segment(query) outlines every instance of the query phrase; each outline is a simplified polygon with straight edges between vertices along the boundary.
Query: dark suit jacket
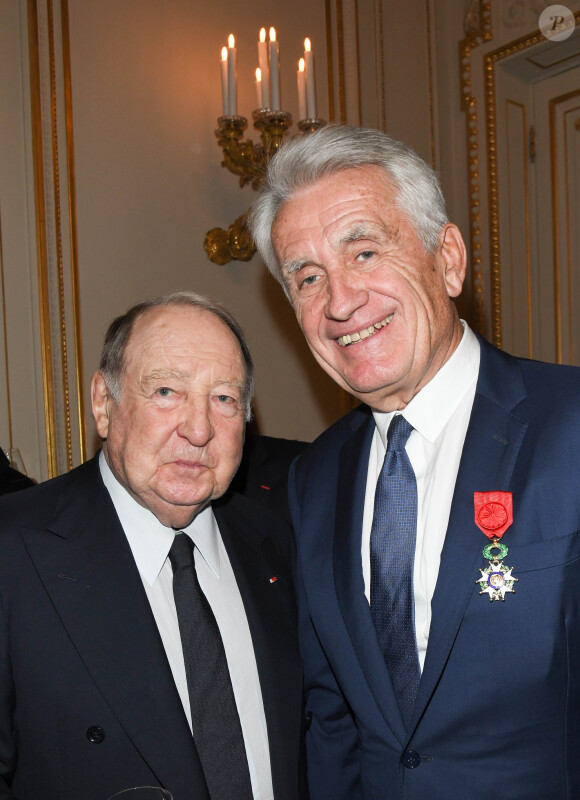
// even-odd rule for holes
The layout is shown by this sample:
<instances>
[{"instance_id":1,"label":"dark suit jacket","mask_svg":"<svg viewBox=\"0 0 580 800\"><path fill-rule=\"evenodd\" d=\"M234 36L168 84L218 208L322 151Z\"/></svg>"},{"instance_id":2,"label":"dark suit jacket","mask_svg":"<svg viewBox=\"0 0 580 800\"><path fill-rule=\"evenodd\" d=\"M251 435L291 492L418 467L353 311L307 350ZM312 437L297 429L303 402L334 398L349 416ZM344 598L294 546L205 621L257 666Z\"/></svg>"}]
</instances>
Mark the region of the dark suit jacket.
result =
<instances>
[{"instance_id":1,"label":"dark suit jacket","mask_svg":"<svg viewBox=\"0 0 580 800\"><path fill-rule=\"evenodd\" d=\"M3 450L0 447L0 494L6 494L36 485L35 481L10 466L10 462Z\"/></svg>"},{"instance_id":2,"label":"dark suit jacket","mask_svg":"<svg viewBox=\"0 0 580 800\"><path fill-rule=\"evenodd\" d=\"M242 460L238 470L230 486L229 492L237 492L258 502L283 518L291 525L288 503L288 474L292 461L307 448L308 442L259 435L248 432L245 440Z\"/></svg>"},{"instance_id":3,"label":"dark suit jacket","mask_svg":"<svg viewBox=\"0 0 580 800\"><path fill-rule=\"evenodd\" d=\"M324 434L298 461L291 475L290 503L297 535L299 621L305 676L307 713L313 718L306 738L312 800L446 800L496 796L506 800L571 800L580 796L580 370L515 359L482 342L480 376L460 464L433 602L429 643L411 731L406 732L377 641L364 591L361 558L361 532L368 453L375 423L368 408L357 409ZM487 540L474 522L474 492L512 491L515 519L502 540L510 549L505 561L520 581L501 603L479 594L479 568L488 565L481 552Z\"/></svg>"},{"instance_id":4,"label":"dark suit jacket","mask_svg":"<svg viewBox=\"0 0 580 800\"><path fill-rule=\"evenodd\" d=\"M158 785L172 791L175 800L209 800L198 757L142 582L112 503L100 477L96 458L66 475L0 501L0 798L35 800L103 800L123 789L138 785ZM303 796L300 745L302 719L302 674L296 638L295 604L292 587L292 541L290 531L274 516L237 495L214 509L245 606L256 654L268 729L275 797L290 800Z\"/></svg>"}]
</instances>

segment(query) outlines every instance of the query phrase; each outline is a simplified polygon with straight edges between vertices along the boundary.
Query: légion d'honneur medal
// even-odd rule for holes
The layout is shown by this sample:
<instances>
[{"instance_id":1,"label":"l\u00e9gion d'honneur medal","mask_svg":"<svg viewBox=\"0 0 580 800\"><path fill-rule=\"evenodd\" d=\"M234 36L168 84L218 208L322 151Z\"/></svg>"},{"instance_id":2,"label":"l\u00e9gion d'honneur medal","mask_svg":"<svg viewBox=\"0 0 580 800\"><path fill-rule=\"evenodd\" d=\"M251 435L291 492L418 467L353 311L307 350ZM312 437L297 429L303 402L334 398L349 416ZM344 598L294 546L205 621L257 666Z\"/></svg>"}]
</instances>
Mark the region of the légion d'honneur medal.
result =
<instances>
[{"instance_id":1,"label":"l\u00e9gion d'honneur medal","mask_svg":"<svg viewBox=\"0 0 580 800\"><path fill-rule=\"evenodd\" d=\"M507 592L515 593L514 584L518 579L512 576L513 567L507 568L502 561L508 555L508 547L500 540L513 521L513 501L511 492L493 491L495 492L474 492L475 523L490 541L483 549L483 555L489 562L489 566L484 569L480 569L481 577L474 582L480 585L480 594L488 594L490 601L498 600L505 601L505 596Z\"/></svg>"}]
</instances>

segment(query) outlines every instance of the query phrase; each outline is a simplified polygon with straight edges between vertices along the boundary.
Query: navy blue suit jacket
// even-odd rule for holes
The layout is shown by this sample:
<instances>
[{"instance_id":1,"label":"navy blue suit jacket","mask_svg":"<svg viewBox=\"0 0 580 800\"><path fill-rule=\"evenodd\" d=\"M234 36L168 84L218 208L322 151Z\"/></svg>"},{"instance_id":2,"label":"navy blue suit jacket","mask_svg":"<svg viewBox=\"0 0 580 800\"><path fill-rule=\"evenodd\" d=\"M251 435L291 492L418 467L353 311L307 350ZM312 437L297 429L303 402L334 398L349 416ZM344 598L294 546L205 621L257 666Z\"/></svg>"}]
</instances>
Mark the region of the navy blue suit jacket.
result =
<instances>
[{"instance_id":1,"label":"navy blue suit jacket","mask_svg":"<svg viewBox=\"0 0 580 800\"><path fill-rule=\"evenodd\" d=\"M97 459L53 480L0 501L0 799L37 800L104 800L122 789L143 785L157 785L170 790L176 800L210 800L201 766L151 609L129 546L108 493L101 480ZM298 650L293 579L293 541L289 528L271 513L237 494L214 505L214 511L238 583L254 644L268 731L275 799L294 800L305 795L305 768L301 745L302 714L302 673Z\"/></svg>"},{"instance_id":2,"label":"navy blue suit jacket","mask_svg":"<svg viewBox=\"0 0 580 800\"><path fill-rule=\"evenodd\" d=\"M364 592L361 558L361 533L368 454L375 422L368 407L357 408L319 438L295 463L290 479L290 503L298 541L299 624L306 685L306 710L312 721L306 738L312 800L444 800L499 796L504 800L571 800L580 794L580 370L516 359L481 341L481 364L475 399L459 469L434 597L429 642L411 730L406 732L378 644ZM488 565L481 552L487 541L474 522L474 492L512 491L514 520L503 540L510 549L505 564L514 568L516 591L500 603L478 593L479 568Z\"/></svg>"}]
</instances>

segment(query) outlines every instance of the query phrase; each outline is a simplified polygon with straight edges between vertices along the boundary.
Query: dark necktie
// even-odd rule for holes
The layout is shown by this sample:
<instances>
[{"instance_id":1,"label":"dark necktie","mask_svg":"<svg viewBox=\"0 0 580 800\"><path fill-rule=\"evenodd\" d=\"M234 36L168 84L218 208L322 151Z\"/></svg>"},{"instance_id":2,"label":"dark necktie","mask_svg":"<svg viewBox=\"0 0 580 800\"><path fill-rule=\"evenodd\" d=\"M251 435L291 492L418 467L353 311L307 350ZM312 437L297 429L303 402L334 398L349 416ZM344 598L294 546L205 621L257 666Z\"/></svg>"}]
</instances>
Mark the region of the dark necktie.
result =
<instances>
[{"instance_id":1,"label":"dark necktie","mask_svg":"<svg viewBox=\"0 0 580 800\"><path fill-rule=\"evenodd\" d=\"M214 614L199 584L194 562L193 543L187 534L182 533L175 536L169 555L173 570L173 587L183 651L191 709L193 735L212 800L252 800L253 796L244 741L222 640Z\"/></svg>"},{"instance_id":2,"label":"dark necktie","mask_svg":"<svg viewBox=\"0 0 580 800\"><path fill-rule=\"evenodd\" d=\"M406 443L413 428L401 415L395 415L389 427L387 449L376 489L370 547L371 555L371 614L382 653L388 668L405 724L409 727L415 703L420 676L414 620L413 574L415 551L417 516L417 489L415 475L405 449Z\"/></svg>"}]
</instances>

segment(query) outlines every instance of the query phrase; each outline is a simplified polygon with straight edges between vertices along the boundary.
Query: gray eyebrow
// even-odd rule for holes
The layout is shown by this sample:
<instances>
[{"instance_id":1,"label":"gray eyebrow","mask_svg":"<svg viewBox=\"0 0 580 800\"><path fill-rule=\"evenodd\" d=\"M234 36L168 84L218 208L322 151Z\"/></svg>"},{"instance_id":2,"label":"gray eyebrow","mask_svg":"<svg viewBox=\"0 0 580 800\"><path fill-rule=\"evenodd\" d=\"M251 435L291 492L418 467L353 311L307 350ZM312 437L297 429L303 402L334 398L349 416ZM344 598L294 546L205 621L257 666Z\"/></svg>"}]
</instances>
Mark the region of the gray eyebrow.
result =
<instances>
[{"instance_id":1,"label":"gray eyebrow","mask_svg":"<svg viewBox=\"0 0 580 800\"><path fill-rule=\"evenodd\" d=\"M144 383L148 383L154 381L166 379L175 379L182 380L190 378L190 373L174 369L155 369L143 376L142 381Z\"/></svg>"},{"instance_id":2,"label":"gray eyebrow","mask_svg":"<svg viewBox=\"0 0 580 800\"><path fill-rule=\"evenodd\" d=\"M157 369L152 371L143 377L142 382L145 385L155 381L167 379L187 380L191 377L191 373L175 369ZM226 378L217 378L212 385L217 386L223 385L244 390L245 386L244 381L239 381Z\"/></svg>"},{"instance_id":3,"label":"gray eyebrow","mask_svg":"<svg viewBox=\"0 0 580 800\"><path fill-rule=\"evenodd\" d=\"M370 234L370 229L366 225L358 224L339 239L339 245L347 244L365 238L369 238ZM299 271L303 266L309 262L309 258L300 258L281 265L282 272L288 276L289 276Z\"/></svg>"},{"instance_id":4,"label":"gray eyebrow","mask_svg":"<svg viewBox=\"0 0 580 800\"><path fill-rule=\"evenodd\" d=\"M367 238L372 238L373 234L368 226L361 224L359 224L348 232L339 240L340 244L346 244Z\"/></svg>"},{"instance_id":5,"label":"gray eyebrow","mask_svg":"<svg viewBox=\"0 0 580 800\"><path fill-rule=\"evenodd\" d=\"M377 232L376 228L362 223L356 225L339 239L339 244L343 245L358 241L362 239L377 239ZM307 258L302 258L281 264L282 275L289 276L299 271L306 264L311 260ZM389 228L386 232L388 239L395 239L397 233Z\"/></svg>"},{"instance_id":6,"label":"gray eyebrow","mask_svg":"<svg viewBox=\"0 0 580 800\"><path fill-rule=\"evenodd\" d=\"M303 266L307 263L308 259L304 258L281 264L281 269L284 274L289 275L299 271Z\"/></svg>"}]
</instances>

